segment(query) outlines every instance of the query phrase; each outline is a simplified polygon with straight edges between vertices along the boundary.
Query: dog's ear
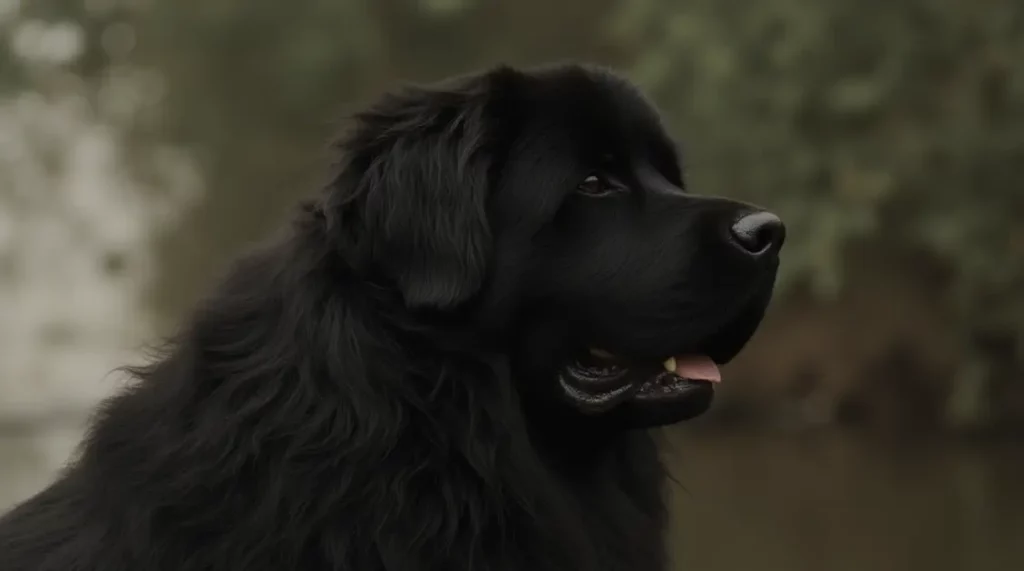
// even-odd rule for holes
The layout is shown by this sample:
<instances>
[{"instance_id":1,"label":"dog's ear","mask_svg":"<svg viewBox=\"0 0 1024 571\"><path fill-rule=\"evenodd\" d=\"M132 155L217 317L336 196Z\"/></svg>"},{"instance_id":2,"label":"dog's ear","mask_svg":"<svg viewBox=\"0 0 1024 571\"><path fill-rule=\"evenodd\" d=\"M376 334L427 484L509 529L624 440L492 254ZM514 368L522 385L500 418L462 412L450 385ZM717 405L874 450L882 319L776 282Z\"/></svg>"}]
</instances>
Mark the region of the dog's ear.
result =
<instances>
[{"instance_id":1,"label":"dog's ear","mask_svg":"<svg viewBox=\"0 0 1024 571\"><path fill-rule=\"evenodd\" d=\"M487 88L482 78L476 77L438 88L412 88L385 97L365 112L356 115L354 128L341 144L343 160L328 199L328 217L337 216L359 263L396 284L409 307L447 309L471 298L483 286L491 251L491 237L486 212L493 149L488 148Z\"/></svg>"}]
</instances>

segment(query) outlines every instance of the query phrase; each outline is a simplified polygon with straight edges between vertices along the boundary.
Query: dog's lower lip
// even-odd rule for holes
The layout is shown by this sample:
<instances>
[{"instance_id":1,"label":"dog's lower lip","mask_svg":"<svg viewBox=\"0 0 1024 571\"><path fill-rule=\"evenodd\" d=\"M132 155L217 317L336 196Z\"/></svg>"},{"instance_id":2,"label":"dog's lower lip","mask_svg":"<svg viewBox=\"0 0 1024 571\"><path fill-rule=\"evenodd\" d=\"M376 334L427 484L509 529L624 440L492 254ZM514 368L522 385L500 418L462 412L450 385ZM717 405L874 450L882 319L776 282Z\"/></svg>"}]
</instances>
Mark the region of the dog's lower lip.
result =
<instances>
[{"instance_id":1,"label":"dog's lower lip","mask_svg":"<svg viewBox=\"0 0 1024 571\"><path fill-rule=\"evenodd\" d=\"M560 384L568 397L587 414L599 414L607 412L625 403L649 404L662 403L685 403L692 396L706 390L713 390L714 382L705 380L683 378L668 372L663 372L643 381L632 381L610 390L598 391L585 390L569 384L563 374L559 378Z\"/></svg>"},{"instance_id":2,"label":"dog's lower lip","mask_svg":"<svg viewBox=\"0 0 1024 571\"><path fill-rule=\"evenodd\" d=\"M599 413L608 411L634 395L639 387L639 383L628 382L610 390L598 391L585 390L568 382L565 375L559 375L559 381L565 394L588 413Z\"/></svg>"},{"instance_id":3,"label":"dog's lower lip","mask_svg":"<svg viewBox=\"0 0 1024 571\"><path fill-rule=\"evenodd\" d=\"M636 399L645 401L656 400L673 400L677 398L684 397L693 389L705 386L713 386L715 382L701 379L688 379L669 373L664 373L637 386L635 394Z\"/></svg>"}]
</instances>

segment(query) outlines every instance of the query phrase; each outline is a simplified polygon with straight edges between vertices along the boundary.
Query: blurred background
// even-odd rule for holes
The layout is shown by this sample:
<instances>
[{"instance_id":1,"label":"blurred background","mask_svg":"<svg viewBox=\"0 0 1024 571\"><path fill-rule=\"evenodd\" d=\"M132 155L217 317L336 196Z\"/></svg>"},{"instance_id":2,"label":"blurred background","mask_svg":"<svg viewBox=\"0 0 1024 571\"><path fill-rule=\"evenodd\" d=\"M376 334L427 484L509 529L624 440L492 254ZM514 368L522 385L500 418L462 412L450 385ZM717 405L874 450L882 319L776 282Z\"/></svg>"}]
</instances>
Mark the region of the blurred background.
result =
<instances>
[{"instance_id":1,"label":"blurred background","mask_svg":"<svg viewBox=\"0 0 1024 571\"><path fill-rule=\"evenodd\" d=\"M1024 3L1020 0L333 0L0 0L0 510L42 487L71 454L91 405L124 382L111 369L140 358L140 349L167 332L235 254L280 224L298 197L314 191L326 172L327 142L351 112L400 82L431 80L501 62L527 64L578 58L617 67L640 84L657 101L682 145L693 189L755 201L782 214L790 228L778 294L766 324L728 374L712 414L666 434L675 478L673 551L680 570L1004 570L1024 568L1024 157Z\"/></svg>"}]
</instances>

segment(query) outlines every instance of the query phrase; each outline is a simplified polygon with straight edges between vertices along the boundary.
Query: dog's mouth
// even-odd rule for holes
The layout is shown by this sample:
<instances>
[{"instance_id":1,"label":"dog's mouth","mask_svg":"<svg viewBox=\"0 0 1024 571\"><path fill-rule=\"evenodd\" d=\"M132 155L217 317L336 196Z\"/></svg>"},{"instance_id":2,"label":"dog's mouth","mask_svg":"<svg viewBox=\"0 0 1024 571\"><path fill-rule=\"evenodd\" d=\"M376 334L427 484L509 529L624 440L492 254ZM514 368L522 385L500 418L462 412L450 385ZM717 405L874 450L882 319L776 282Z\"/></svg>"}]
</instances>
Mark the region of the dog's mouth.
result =
<instances>
[{"instance_id":1,"label":"dog's mouth","mask_svg":"<svg viewBox=\"0 0 1024 571\"><path fill-rule=\"evenodd\" d=\"M622 357L601 349L591 348L581 355L571 364L564 367L558 379L565 395L583 412L594 414L606 412L624 403L663 405L685 402L696 396L706 399L714 384L722 381L718 363L705 354L682 354L668 357L659 363L638 361Z\"/></svg>"},{"instance_id":2,"label":"dog's mouth","mask_svg":"<svg viewBox=\"0 0 1024 571\"><path fill-rule=\"evenodd\" d=\"M723 316L722 326L708 327L711 333L699 338L692 338L675 349L667 348L666 354L660 355L654 350L648 351L635 343L632 350L610 351L606 348L584 345L558 371L558 384L562 398L581 413L590 416L606 416L636 427L660 426L694 418L706 412L712 403L716 386L722 379L720 367L733 359L751 338L761 322L771 294L771 288L755 289L755 296Z\"/></svg>"}]
</instances>

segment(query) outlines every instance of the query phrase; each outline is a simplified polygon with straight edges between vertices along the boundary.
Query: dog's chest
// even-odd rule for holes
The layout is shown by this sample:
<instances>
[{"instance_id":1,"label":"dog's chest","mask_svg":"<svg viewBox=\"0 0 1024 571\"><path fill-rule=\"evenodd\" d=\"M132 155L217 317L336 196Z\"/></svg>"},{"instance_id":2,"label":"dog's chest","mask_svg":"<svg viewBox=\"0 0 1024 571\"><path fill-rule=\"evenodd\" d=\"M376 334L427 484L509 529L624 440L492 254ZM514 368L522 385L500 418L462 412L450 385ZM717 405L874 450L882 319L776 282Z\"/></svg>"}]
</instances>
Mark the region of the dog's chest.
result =
<instances>
[{"instance_id":1,"label":"dog's chest","mask_svg":"<svg viewBox=\"0 0 1024 571\"><path fill-rule=\"evenodd\" d=\"M668 514L663 494L664 472L655 447L647 439L626 443L602 462L582 469L578 466L569 466L559 476L560 498L552 501L561 509L551 511L552 521L539 523L539 529L565 529L565 534L551 548L562 551L575 560L575 569L601 571L663 571L667 566L666 532Z\"/></svg>"},{"instance_id":2,"label":"dog's chest","mask_svg":"<svg viewBox=\"0 0 1024 571\"><path fill-rule=\"evenodd\" d=\"M637 494L638 490L624 489L620 486L609 485L597 490L592 490L578 497L581 527L585 532L596 557L595 569L602 571L662 571L665 567L665 532L666 520L664 507L659 500L655 503L643 493ZM653 488L658 489L658 482L651 482Z\"/></svg>"}]
</instances>

